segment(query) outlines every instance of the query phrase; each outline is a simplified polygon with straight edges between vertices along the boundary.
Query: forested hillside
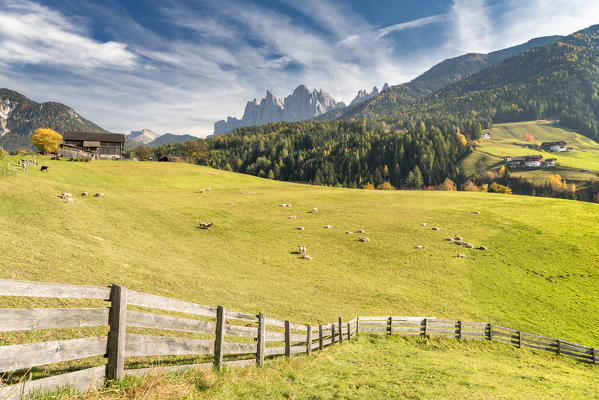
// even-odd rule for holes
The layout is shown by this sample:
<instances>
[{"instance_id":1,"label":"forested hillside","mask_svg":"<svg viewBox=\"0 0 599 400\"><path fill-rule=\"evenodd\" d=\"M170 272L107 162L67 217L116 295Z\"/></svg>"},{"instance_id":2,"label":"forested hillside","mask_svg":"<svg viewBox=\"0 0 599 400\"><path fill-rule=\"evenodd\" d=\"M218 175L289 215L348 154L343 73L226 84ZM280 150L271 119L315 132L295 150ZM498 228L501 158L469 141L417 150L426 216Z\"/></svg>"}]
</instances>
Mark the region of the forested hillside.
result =
<instances>
[{"instance_id":1,"label":"forested hillside","mask_svg":"<svg viewBox=\"0 0 599 400\"><path fill-rule=\"evenodd\" d=\"M203 140L195 140L182 144L170 144L154 149L154 157L170 154L187 157L190 161L198 164L275 179L350 187L361 187L367 184L378 186L386 182L395 187L417 188L441 183L446 177L458 181L463 180L456 167L457 160L468 151L467 138L462 134L458 134L458 127L450 125L426 126L424 122L400 121L390 124L383 122L359 121L335 121L325 122L303 121L291 123L279 123L238 129L233 135L225 135ZM480 126L467 124L460 129L466 136L473 137L480 135Z\"/></svg>"},{"instance_id":2,"label":"forested hillside","mask_svg":"<svg viewBox=\"0 0 599 400\"><path fill-rule=\"evenodd\" d=\"M595 25L552 44L532 49L453 84L426 98L405 106L400 106L401 93L396 99L390 98L392 92L384 98L380 96L369 101L359 113L354 114L351 118L366 119L379 119L387 121L406 118L459 121L465 119L475 119L485 125L495 122L509 122L540 119L559 119L562 125L575 129L594 139L599 139L599 25Z\"/></svg>"}]
</instances>

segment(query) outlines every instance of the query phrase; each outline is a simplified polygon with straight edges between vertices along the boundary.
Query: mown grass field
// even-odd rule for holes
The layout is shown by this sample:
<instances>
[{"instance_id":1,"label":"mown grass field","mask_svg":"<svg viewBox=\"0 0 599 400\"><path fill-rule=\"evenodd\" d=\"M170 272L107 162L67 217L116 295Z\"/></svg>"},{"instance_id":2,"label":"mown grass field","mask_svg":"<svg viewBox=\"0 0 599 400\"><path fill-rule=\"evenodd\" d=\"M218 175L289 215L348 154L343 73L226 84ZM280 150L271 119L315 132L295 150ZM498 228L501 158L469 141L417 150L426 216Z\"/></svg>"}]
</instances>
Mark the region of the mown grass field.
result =
<instances>
[{"instance_id":1,"label":"mown grass field","mask_svg":"<svg viewBox=\"0 0 599 400\"><path fill-rule=\"evenodd\" d=\"M334 346L309 357L303 356L292 357L290 361L280 359L268 364L262 369L250 367L239 370L226 370L220 374L210 369L163 375L159 374L139 379L127 379L122 383L104 390L81 396L71 396L68 391L62 393L64 399L88 400L134 398L139 399L393 399L592 399L599 398L595 383L599 377L599 369L549 355L539 354L487 342L462 342L450 339L430 339L379 336L375 337L363 334L353 341ZM38 400L62 399L57 392L53 395L40 396Z\"/></svg>"},{"instance_id":2,"label":"mown grass field","mask_svg":"<svg viewBox=\"0 0 599 400\"><path fill-rule=\"evenodd\" d=\"M581 188L589 182L599 179L599 144L590 139L571 130L556 125L548 121L532 121L528 122L495 124L492 129L483 131L491 134L491 138L482 140L480 145L460 163L467 173L471 174L475 172L477 162L482 161L489 169L498 170L503 163L503 157L508 155L514 157L519 156L540 154L545 158L556 158L561 166L547 168L540 170L520 170L512 171L512 176L521 176L538 184L548 181L549 175L558 173L569 182L575 183ZM540 145L542 142L564 140L568 146L578 151L551 153L529 149L526 145L534 143ZM534 142L526 142L523 138L526 133L534 135ZM590 170L590 172L583 172L583 170Z\"/></svg>"},{"instance_id":3,"label":"mown grass field","mask_svg":"<svg viewBox=\"0 0 599 400\"><path fill-rule=\"evenodd\" d=\"M11 170L0 178L0 277L5 278L98 285L116 283L140 291L253 313L259 312L298 323L333 322L340 314L346 321L358 315L414 315L497 323L505 326L598 347L599 255L599 205L554 199L465 192L370 191L312 186L274 181L185 164L96 161L88 163L43 160L50 172ZM442 238L458 234L471 243L488 247L487 251L469 250L445 242ZM50 339L46 336L1 335L0 345ZM50 304L46 300L1 298L2 307ZM430 365L431 380L444 378L447 372L441 361ZM302 260L296 252L299 242L307 247L313 261ZM357 235L344 232L364 228L370 243L360 243ZM75 194L73 206L58 197L63 191ZM385 378L372 383L374 393L385 390ZM80 197L82 191L105 193L104 198ZM213 229L197 229L200 221L215 221ZM470 363L470 356L460 350L462 363ZM16 158L0 159L0 168ZM419 386L423 381L415 380L405 386ZM292 203L292 208L279 207L280 203ZM585 367L572 364L571 368L586 371ZM211 192L199 193L200 188L212 188ZM467 254L467 259L456 258L457 253ZM424 250L413 249L417 245L427 246ZM319 213L307 212L317 206Z\"/></svg>"}]
</instances>

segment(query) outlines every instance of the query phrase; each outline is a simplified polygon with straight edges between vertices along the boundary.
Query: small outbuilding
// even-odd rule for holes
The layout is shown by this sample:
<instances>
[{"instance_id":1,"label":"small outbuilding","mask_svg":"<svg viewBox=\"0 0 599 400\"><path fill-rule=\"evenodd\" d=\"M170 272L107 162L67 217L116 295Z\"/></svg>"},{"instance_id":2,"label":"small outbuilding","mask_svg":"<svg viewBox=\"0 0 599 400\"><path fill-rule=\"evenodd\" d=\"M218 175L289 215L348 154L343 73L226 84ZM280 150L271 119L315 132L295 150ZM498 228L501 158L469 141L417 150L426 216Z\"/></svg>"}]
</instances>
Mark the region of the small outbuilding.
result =
<instances>
[{"instance_id":1,"label":"small outbuilding","mask_svg":"<svg viewBox=\"0 0 599 400\"><path fill-rule=\"evenodd\" d=\"M553 142L542 142L541 147L544 151L549 152L564 152L568 150L567 147L567 143L564 141L557 141Z\"/></svg>"}]
</instances>

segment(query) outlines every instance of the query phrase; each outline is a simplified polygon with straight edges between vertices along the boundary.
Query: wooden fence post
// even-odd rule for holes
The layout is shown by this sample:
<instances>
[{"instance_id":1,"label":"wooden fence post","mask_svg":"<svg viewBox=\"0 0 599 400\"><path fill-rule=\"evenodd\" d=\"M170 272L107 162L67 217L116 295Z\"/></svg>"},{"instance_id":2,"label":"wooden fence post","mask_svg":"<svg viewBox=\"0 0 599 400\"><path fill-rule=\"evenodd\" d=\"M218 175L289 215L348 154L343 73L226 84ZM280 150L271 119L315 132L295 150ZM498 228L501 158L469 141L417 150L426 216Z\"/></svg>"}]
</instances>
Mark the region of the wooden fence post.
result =
<instances>
[{"instance_id":1,"label":"wooden fence post","mask_svg":"<svg viewBox=\"0 0 599 400\"><path fill-rule=\"evenodd\" d=\"M597 350L598 349L594 348L592 350L592 361L594 365L597 365L598 360L597 359Z\"/></svg>"},{"instance_id":2,"label":"wooden fence post","mask_svg":"<svg viewBox=\"0 0 599 400\"><path fill-rule=\"evenodd\" d=\"M224 341L225 323L225 309L221 306L217 306L216 325L215 332L214 355L214 366L220 371L222 370L223 362L223 350L222 345Z\"/></svg>"},{"instance_id":3,"label":"wooden fence post","mask_svg":"<svg viewBox=\"0 0 599 400\"><path fill-rule=\"evenodd\" d=\"M331 344L334 344L335 342L335 335L336 337L335 328L335 324L331 324L331 332L332 336L331 339Z\"/></svg>"},{"instance_id":4,"label":"wooden fence post","mask_svg":"<svg viewBox=\"0 0 599 400\"><path fill-rule=\"evenodd\" d=\"M323 339L323 329L322 324L319 324L319 350L323 350L324 346Z\"/></svg>"},{"instance_id":5,"label":"wooden fence post","mask_svg":"<svg viewBox=\"0 0 599 400\"><path fill-rule=\"evenodd\" d=\"M493 341L493 326L490 322L488 325L489 327L489 340L492 341Z\"/></svg>"},{"instance_id":6,"label":"wooden fence post","mask_svg":"<svg viewBox=\"0 0 599 400\"><path fill-rule=\"evenodd\" d=\"M121 380L124 376L124 361L125 351L126 329L127 305L127 289L118 285L112 285L110 295L110 301L111 301L109 322L110 328L108 336L107 348L108 358L106 370L106 379Z\"/></svg>"},{"instance_id":7,"label":"wooden fence post","mask_svg":"<svg viewBox=\"0 0 599 400\"><path fill-rule=\"evenodd\" d=\"M291 337L290 327L290 323L287 319L285 322L285 356L290 358L291 354L291 342L290 335Z\"/></svg>"},{"instance_id":8,"label":"wooden fence post","mask_svg":"<svg viewBox=\"0 0 599 400\"><path fill-rule=\"evenodd\" d=\"M389 316L388 319L388 323L389 329L388 327L389 333L387 334L392 335L393 331L392 333L392 316Z\"/></svg>"},{"instance_id":9,"label":"wooden fence post","mask_svg":"<svg viewBox=\"0 0 599 400\"><path fill-rule=\"evenodd\" d=\"M518 331L518 348L521 348L522 346L522 332L520 331Z\"/></svg>"},{"instance_id":10,"label":"wooden fence post","mask_svg":"<svg viewBox=\"0 0 599 400\"><path fill-rule=\"evenodd\" d=\"M429 335L429 320L430 319L426 318L424 320L424 334L425 336Z\"/></svg>"},{"instance_id":11,"label":"wooden fence post","mask_svg":"<svg viewBox=\"0 0 599 400\"><path fill-rule=\"evenodd\" d=\"M338 317L339 331L339 341L340 343L343 342L342 325L342 317L340 316Z\"/></svg>"},{"instance_id":12,"label":"wooden fence post","mask_svg":"<svg viewBox=\"0 0 599 400\"><path fill-rule=\"evenodd\" d=\"M258 316L258 325L257 348L257 356L256 361L258 366L262 367L264 365L265 349L265 326L266 328L265 319L265 314L261 313Z\"/></svg>"},{"instance_id":13,"label":"wooden fence post","mask_svg":"<svg viewBox=\"0 0 599 400\"><path fill-rule=\"evenodd\" d=\"M312 327L309 325L307 325L307 346L306 350L308 355L310 355L312 350Z\"/></svg>"},{"instance_id":14,"label":"wooden fence post","mask_svg":"<svg viewBox=\"0 0 599 400\"><path fill-rule=\"evenodd\" d=\"M356 334L360 333L359 332L359 317L360 316L356 317Z\"/></svg>"},{"instance_id":15,"label":"wooden fence post","mask_svg":"<svg viewBox=\"0 0 599 400\"><path fill-rule=\"evenodd\" d=\"M347 339L350 340L351 340L351 329L349 321L347 324Z\"/></svg>"},{"instance_id":16,"label":"wooden fence post","mask_svg":"<svg viewBox=\"0 0 599 400\"><path fill-rule=\"evenodd\" d=\"M459 331L459 336L458 336L461 341L463 338L463 325L461 320L460 320L458 321L457 322Z\"/></svg>"},{"instance_id":17,"label":"wooden fence post","mask_svg":"<svg viewBox=\"0 0 599 400\"><path fill-rule=\"evenodd\" d=\"M557 354L558 356L561 355L561 340L557 339Z\"/></svg>"}]
</instances>

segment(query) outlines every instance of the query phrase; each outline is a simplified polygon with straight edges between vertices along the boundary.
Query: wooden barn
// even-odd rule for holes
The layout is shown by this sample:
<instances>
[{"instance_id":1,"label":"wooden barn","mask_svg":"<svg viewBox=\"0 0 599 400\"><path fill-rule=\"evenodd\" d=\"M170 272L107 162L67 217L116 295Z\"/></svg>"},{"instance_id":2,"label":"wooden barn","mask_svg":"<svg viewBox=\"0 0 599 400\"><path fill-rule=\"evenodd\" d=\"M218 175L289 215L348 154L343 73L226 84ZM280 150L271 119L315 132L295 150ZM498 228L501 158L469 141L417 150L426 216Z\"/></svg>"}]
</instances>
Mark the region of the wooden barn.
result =
<instances>
[{"instance_id":1,"label":"wooden barn","mask_svg":"<svg viewBox=\"0 0 599 400\"><path fill-rule=\"evenodd\" d=\"M86 132L69 131L61 133L63 137L63 142L60 147L60 155L63 157L87 157L95 159L119 159L123 157L124 146L125 142L125 135L113 133L95 132Z\"/></svg>"}]
</instances>

